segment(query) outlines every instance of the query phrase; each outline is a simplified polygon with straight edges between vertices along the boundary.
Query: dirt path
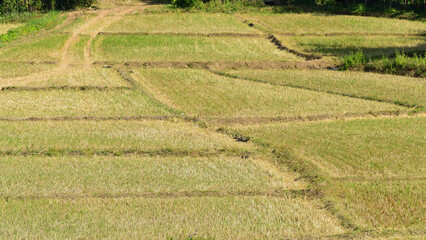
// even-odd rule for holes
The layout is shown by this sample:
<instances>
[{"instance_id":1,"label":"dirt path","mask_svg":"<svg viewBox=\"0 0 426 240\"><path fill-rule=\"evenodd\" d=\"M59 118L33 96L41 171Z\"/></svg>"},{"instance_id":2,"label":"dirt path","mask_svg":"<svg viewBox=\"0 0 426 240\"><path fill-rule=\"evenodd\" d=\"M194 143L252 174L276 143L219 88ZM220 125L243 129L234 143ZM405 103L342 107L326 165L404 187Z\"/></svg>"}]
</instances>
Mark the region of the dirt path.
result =
<instances>
[{"instance_id":1,"label":"dirt path","mask_svg":"<svg viewBox=\"0 0 426 240\"><path fill-rule=\"evenodd\" d=\"M93 41L100 32L111 24L121 19L125 15L135 10L135 6L122 6L111 9L104 9L96 11L97 15L79 28L72 32L70 36L65 43L60 52L60 60L56 68L24 76L14 77L16 78L3 79L4 82L7 82L12 85L17 82L24 84L35 80L39 81L43 81L48 78L58 76L67 73L72 65L73 65L71 53L71 48L78 40L80 35L90 30L90 38L84 48L84 61L80 64L82 64L81 70L86 70L92 67L93 63L90 58L91 46ZM65 21L68 24L77 17L78 13L70 13ZM106 18L112 14L112 18L106 21ZM141 4L143 8L146 4ZM105 22L105 25L100 23ZM64 24L60 25L64 27ZM100 26L97 29L96 26Z\"/></svg>"}]
</instances>

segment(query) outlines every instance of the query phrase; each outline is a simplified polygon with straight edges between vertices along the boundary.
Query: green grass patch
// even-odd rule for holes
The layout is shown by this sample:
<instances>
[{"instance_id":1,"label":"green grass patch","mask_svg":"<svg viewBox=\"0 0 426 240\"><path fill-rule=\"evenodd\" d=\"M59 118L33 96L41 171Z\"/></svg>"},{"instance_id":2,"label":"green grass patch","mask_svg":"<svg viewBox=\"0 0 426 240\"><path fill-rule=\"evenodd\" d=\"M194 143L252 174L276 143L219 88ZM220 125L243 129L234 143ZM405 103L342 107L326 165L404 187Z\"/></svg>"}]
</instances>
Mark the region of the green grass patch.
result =
<instances>
[{"instance_id":1,"label":"green grass patch","mask_svg":"<svg viewBox=\"0 0 426 240\"><path fill-rule=\"evenodd\" d=\"M77 64L80 63L80 64L84 62L85 60L85 56L84 56L86 45L90 38L89 36L85 36L79 35L77 41L73 43L70 47L69 52L69 60L72 62Z\"/></svg>"},{"instance_id":2,"label":"green grass patch","mask_svg":"<svg viewBox=\"0 0 426 240\"><path fill-rule=\"evenodd\" d=\"M298 36L292 37L276 36L284 45L292 49L311 54L330 56L337 56L341 57L361 50L366 57L380 57L384 55L394 55L396 51L409 53L414 52L424 52L426 48L426 37L418 37L384 36L335 36L331 37L309 36Z\"/></svg>"},{"instance_id":3,"label":"green grass patch","mask_svg":"<svg viewBox=\"0 0 426 240\"><path fill-rule=\"evenodd\" d=\"M162 33L243 33L261 33L261 32L248 26L230 15L226 14L200 13L171 13L167 14L135 15L126 15L119 21L114 23L104 30L107 32L139 32Z\"/></svg>"},{"instance_id":4,"label":"green grass patch","mask_svg":"<svg viewBox=\"0 0 426 240\"><path fill-rule=\"evenodd\" d=\"M0 60L5 61L59 61L61 57L60 51L69 37L69 35L65 34L60 34L56 35L53 35L33 41L27 41L21 44L17 45L10 45L0 50Z\"/></svg>"},{"instance_id":5,"label":"green grass patch","mask_svg":"<svg viewBox=\"0 0 426 240\"><path fill-rule=\"evenodd\" d=\"M316 33L320 34L329 33L425 33L426 26L426 22L374 17L353 16L341 15L330 15L313 13L299 14L286 13L284 14L243 14L238 17L246 19L250 22L254 23L255 27L259 28L265 31L277 33L294 33L298 34L309 33Z\"/></svg>"},{"instance_id":6,"label":"green grass patch","mask_svg":"<svg viewBox=\"0 0 426 240\"><path fill-rule=\"evenodd\" d=\"M20 23L0 23L0 34L4 34L8 32L8 30L22 26L22 24Z\"/></svg>"},{"instance_id":7,"label":"green grass patch","mask_svg":"<svg viewBox=\"0 0 426 240\"><path fill-rule=\"evenodd\" d=\"M426 55L421 56L415 55L411 57L408 56L403 53L397 53L395 58L384 57L380 60L372 61L365 65L364 69L368 71L387 73L392 74L413 76L414 77L419 77L426 78Z\"/></svg>"},{"instance_id":8,"label":"green grass patch","mask_svg":"<svg viewBox=\"0 0 426 240\"><path fill-rule=\"evenodd\" d=\"M320 91L327 91L334 92L346 95L358 96L363 98L393 102L409 105L426 106L426 80L417 78L393 76L373 73L367 73L347 71L335 71L319 70L315 71L307 70L280 70L272 71L250 70L234 70L226 72L232 75L260 81L269 82L273 84L278 84L303 87L303 88L316 89Z\"/></svg>"},{"instance_id":9,"label":"green grass patch","mask_svg":"<svg viewBox=\"0 0 426 240\"><path fill-rule=\"evenodd\" d=\"M292 188L304 185L298 184L290 174L277 174L264 168L259 161L267 161L262 159L242 159L238 157L151 157L57 157L17 157L1 157L0 162L0 173L2 177L0 184L0 192L7 196L39 196L68 195L93 196L105 194L114 195L121 195L125 194L132 195L151 193L193 191L272 191L282 188Z\"/></svg>"},{"instance_id":10,"label":"green grass patch","mask_svg":"<svg viewBox=\"0 0 426 240\"><path fill-rule=\"evenodd\" d=\"M327 191L331 199L337 203L336 206L342 213L349 217L358 225L365 228L371 228L379 230L402 229L423 229L425 220L424 209L424 201L426 194L424 186L426 182L423 180L407 180L381 181L380 180L367 182L335 181L328 187Z\"/></svg>"},{"instance_id":11,"label":"green grass patch","mask_svg":"<svg viewBox=\"0 0 426 240\"><path fill-rule=\"evenodd\" d=\"M139 115L163 115L174 114L171 110L160 105L146 95L140 92L131 90L109 90L105 91L91 90L83 91L75 90L58 90L56 91L36 91L22 92L8 91L0 94L0 117L47 117L70 116L102 116L106 117L111 116L115 117Z\"/></svg>"},{"instance_id":12,"label":"green grass patch","mask_svg":"<svg viewBox=\"0 0 426 240\"><path fill-rule=\"evenodd\" d=\"M49 155L58 155L76 152L91 154L95 153L102 154L108 154L143 153L164 154L172 153L190 155L204 154L230 151L231 152L245 152L253 150L252 146L242 143L237 143L233 139L221 134L213 134L205 129L196 126L192 123L174 123L170 121L77 121L51 122L0 122L0 127L2 134L0 138L0 151L16 153L41 153Z\"/></svg>"},{"instance_id":13,"label":"green grass patch","mask_svg":"<svg viewBox=\"0 0 426 240\"><path fill-rule=\"evenodd\" d=\"M219 76L204 70L182 69L175 70L157 69L138 69L136 73L136 77L147 91L152 93L156 98L168 105L187 113L204 117L252 117L303 116L330 114L341 114L349 112L364 113L372 111L403 109L391 104L375 102L306 90L279 86Z\"/></svg>"},{"instance_id":14,"label":"green grass patch","mask_svg":"<svg viewBox=\"0 0 426 240\"><path fill-rule=\"evenodd\" d=\"M369 119L361 119L304 123L274 124L259 126L235 127L240 134L251 137L256 142L269 145L281 151L288 151L296 157L308 162L321 170L323 176L339 177L352 176L375 177L414 176L424 176L426 172L425 164L424 141L426 117L416 117Z\"/></svg>"},{"instance_id":15,"label":"green grass patch","mask_svg":"<svg viewBox=\"0 0 426 240\"><path fill-rule=\"evenodd\" d=\"M156 199L131 199L127 198L117 199L43 200L0 200L0 218L4 220L0 226L1 236L5 238L112 238L138 238L142 236L151 239L165 239L169 237L184 239L191 235L208 239L232 239L241 238L248 239L294 237L329 235L344 233L343 229L333 217L323 209L319 209L319 204L296 198L236 197L194 197L196 198Z\"/></svg>"},{"instance_id":16,"label":"green grass patch","mask_svg":"<svg viewBox=\"0 0 426 240\"><path fill-rule=\"evenodd\" d=\"M128 35L126 36L98 36L94 43L94 59L100 61L302 61L304 59L284 51L281 51L268 40L263 38L245 38L223 37L199 37L177 36L166 36L150 35L146 36L140 35Z\"/></svg>"},{"instance_id":17,"label":"green grass patch","mask_svg":"<svg viewBox=\"0 0 426 240\"><path fill-rule=\"evenodd\" d=\"M23 36L25 36L36 32L42 29L48 29L53 27L63 20L60 16L59 12L51 12L39 18L31 20L30 20L23 26L9 30L6 34L0 35L0 46L1 48L4 44L17 39Z\"/></svg>"},{"instance_id":18,"label":"green grass patch","mask_svg":"<svg viewBox=\"0 0 426 240\"><path fill-rule=\"evenodd\" d=\"M84 87L88 86L111 87L131 87L131 85L122 79L116 70L107 68L92 68L87 70L83 70L79 67L71 68L59 75L50 76L41 80L39 76L31 76L7 79L3 79L0 83L0 88L3 87L54 87L71 86Z\"/></svg>"}]
</instances>

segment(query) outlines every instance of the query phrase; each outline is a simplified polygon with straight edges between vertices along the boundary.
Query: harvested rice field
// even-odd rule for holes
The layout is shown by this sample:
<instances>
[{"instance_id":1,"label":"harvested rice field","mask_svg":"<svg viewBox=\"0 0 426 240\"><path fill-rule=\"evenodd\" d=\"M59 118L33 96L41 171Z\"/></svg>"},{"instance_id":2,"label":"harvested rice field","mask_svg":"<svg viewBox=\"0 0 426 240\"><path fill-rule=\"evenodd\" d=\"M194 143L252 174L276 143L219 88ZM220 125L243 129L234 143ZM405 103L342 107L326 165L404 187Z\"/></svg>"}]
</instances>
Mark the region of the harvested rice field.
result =
<instances>
[{"instance_id":1,"label":"harvested rice field","mask_svg":"<svg viewBox=\"0 0 426 240\"><path fill-rule=\"evenodd\" d=\"M229 239L426 239L425 201L426 155L425 78L368 72L364 69L342 70L343 56L361 50L367 57L380 58L402 51L422 57L425 51L424 21L389 18L307 13L278 13L249 10L215 11L195 9L187 10L177 9L168 4L154 2L101 0L94 7L59 13L62 20L54 25L0 44L0 239L177 239L188 240ZM5 34L13 23L0 23L0 34Z\"/></svg>"}]
</instances>

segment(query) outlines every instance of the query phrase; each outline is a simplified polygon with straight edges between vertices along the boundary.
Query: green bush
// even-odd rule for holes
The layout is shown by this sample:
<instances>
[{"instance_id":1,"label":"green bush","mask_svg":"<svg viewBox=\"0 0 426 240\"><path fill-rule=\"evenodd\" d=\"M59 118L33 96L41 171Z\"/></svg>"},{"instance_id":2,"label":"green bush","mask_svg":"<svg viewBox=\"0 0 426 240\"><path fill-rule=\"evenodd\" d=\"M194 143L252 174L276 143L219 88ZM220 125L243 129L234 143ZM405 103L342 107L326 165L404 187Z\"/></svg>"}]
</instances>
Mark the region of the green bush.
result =
<instances>
[{"instance_id":1,"label":"green bush","mask_svg":"<svg viewBox=\"0 0 426 240\"><path fill-rule=\"evenodd\" d=\"M350 10L351 13L354 14L361 15L367 12L367 8L365 4L353 4L355 5L351 5Z\"/></svg>"},{"instance_id":2,"label":"green bush","mask_svg":"<svg viewBox=\"0 0 426 240\"><path fill-rule=\"evenodd\" d=\"M371 71L386 73L390 74L405 75L416 77L426 77L426 54L422 57L415 54L411 57L407 56L406 54L397 52L395 58L384 57L380 60L369 63L365 66L366 70Z\"/></svg>"},{"instance_id":3,"label":"green bush","mask_svg":"<svg viewBox=\"0 0 426 240\"><path fill-rule=\"evenodd\" d=\"M194 7L196 3L200 1L198 0L173 0L172 2L172 6L178 8L190 8Z\"/></svg>"},{"instance_id":4,"label":"green bush","mask_svg":"<svg viewBox=\"0 0 426 240\"><path fill-rule=\"evenodd\" d=\"M367 59L366 57L361 50L360 50L355 53L352 53L343 57L343 61L342 70L346 70L354 68L361 67L365 64Z\"/></svg>"}]
</instances>

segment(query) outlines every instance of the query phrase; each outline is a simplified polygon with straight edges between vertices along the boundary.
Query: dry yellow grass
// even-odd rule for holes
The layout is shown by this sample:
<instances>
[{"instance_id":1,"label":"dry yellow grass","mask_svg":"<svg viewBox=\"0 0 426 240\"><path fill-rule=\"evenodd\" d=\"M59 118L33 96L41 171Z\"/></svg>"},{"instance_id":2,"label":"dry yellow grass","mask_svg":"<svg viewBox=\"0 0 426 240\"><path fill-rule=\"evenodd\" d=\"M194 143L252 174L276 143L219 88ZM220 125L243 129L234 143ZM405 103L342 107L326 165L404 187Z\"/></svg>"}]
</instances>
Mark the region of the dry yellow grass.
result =
<instances>
[{"instance_id":1,"label":"dry yellow grass","mask_svg":"<svg viewBox=\"0 0 426 240\"><path fill-rule=\"evenodd\" d=\"M426 219L425 216L425 208L424 204L426 193L424 186L426 182L424 179L415 179L411 180L382 180L361 182L343 181L336 181L330 184L327 193L337 204L337 208L341 209L342 213L348 216L359 226L366 228L381 230L398 229L424 229Z\"/></svg>"},{"instance_id":2,"label":"dry yellow grass","mask_svg":"<svg viewBox=\"0 0 426 240\"><path fill-rule=\"evenodd\" d=\"M128 15L124 17L119 21L106 28L104 31L109 32L138 32L161 33L263 33L252 28L230 15L221 13L179 13L177 14L169 13L167 14L133 15Z\"/></svg>"},{"instance_id":3,"label":"dry yellow grass","mask_svg":"<svg viewBox=\"0 0 426 240\"><path fill-rule=\"evenodd\" d=\"M391 177L424 176L426 172L425 163L425 116L417 117L384 118L372 119L360 119L303 123L291 123L287 124L277 123L259 126L243 126L234 128L244 135L253 137L257 143L270 144L273 148L289 151L297 157L318 167L325 176L339 177L352 176L375 177Z\"/></svg>"},{"instance_id":4,"label":"dry yellow grass","mask_svg":"<svg viewBox=\"0 0 426 240\"><path fill-rule=\"evenodd\" d=\"M90 86L113 87L132 87L129 83L123 80L116 70L112 69L104 68L93 68L85 70L82 70L81 67L73 67L67 69L66 72L63 72L59 75L53 75L41 80L39 76L33 76L14 78L4 79L0 81L0 87L8 87L12 86L17 87L50 87L73 86Z\"/></svg>"},{"instance_id":5,"label":"dry yellow grass","mask_svg":"<svg viewBox=\"0 0 426 240\"><path fill-rule=\"evenodd\" d=\"M69 238L102 238L131 239L143 237L149 239L162 239L171 238L184 239L191 235L198 237L221 239L261 239L290 238L306 236L320 236L344 233L344 230L332 216L317 203L298 198L238 197L203 197L185 198L172 199L147 199L143 198L101 199L55 200L0 200L0 218L3 219L0 228L1 238L41 238L46 239Z\"/></svg>"},{"instance_id":6,"label":"dry yellow grass","mask_svg":"<svg viewBox=\"0 0 426 240\"><path fill-rule=\"evenodd\" d=\"M0 117L48 117L71 116L85 116L116 117L140 115L169 115L175 113L170 109L163 106L139 91L133 90L104 90L106 91L90 90L83 91L77 90L57 90L53 91L26 91L22 92L8 91L0 94Z\"/></svg>"},{"instance_id":7,"label":"dry yellow grass","mask_svg":"<svg viewBox=\"0 0 426 240\"><path fill-rule=\"evenodd\" d=\"M228 151L232 153L250 152L255 149L250 145L236 142L228 136L220 134L213 134L208 130L198 127L191 123L162 121L55 121L53 122L47 121L43 122L0 122L0 152L38 152L55 154L57 153L79 151L83 153L112 153L119 154L139 152L158 154L167 154L190 155L219 153Z\"/></svg>"},{"instance_id":8,"label":"dry yellow grass","mask_svg":"<svg viewBox=\"0 0 426 240\"><path fill-rule=\"evenodd\" d=\"M315 71L307 70L282 70L272 71L250 70L234 70L226 72L233 75L261 81L269 82L275 84L291 85L315 89L322 91L330 91L349 95L353 95L368 98L393 102L406 103L412 105L426 106L426 79L370 73L345 71L337 71L319 70Z\"/></svg>"},{"instance_id":9,"label":"dry yellow grass","mask_svg":"<svg viewBox=\"0 0 426 240\"><path fill-rule=\"evenodd\" d=\"M328 114L343 114L348 112L363 113L386 110L400 110L404 108L390 104L364 100L305 90L272 85L219 76L204 70L158 69L138 69L136 73L136 77L148 91L163 102L189 114L205 117L251 117L304 116Z\"/></svg>"},{"instance_id":10,"label":"dry yellow grass","mask_svg":"<svg viewBox=\"0 0 426 240\"><path fill-rule=\"evenodd\" d=\"M3 178L0 182L0 195L13 197L26 196L94 196L101 195L120 196L124 195L129 196L141 194L158 193L179 194L179 192L210 191L221 193L244 192L267 192L284 189L299 189L304 186L303 182L295 180L295 174L276 172L262 166L268 162L264 159L216 156L206 157L145 157L141 156L119 157L73 157L68 156L58 157L15 156L0 158L0 174Z\"/></svg>"},{"instance_id":11,"label":"dry yellow grass","mask_svg":"<svg viewBox=\"0 0 426 240\"><path fill-rule=\"evenodd\" d=\"M135 61L238 61L242 62L247 61L303 61L304 59L288 52L279 50L267 38L256 38L214 37L169 36L153 35L123 35L119 36L98 36L94 42L94 46L92 50L95 60L100 61L118 61L122 62Z\"/></svg>"},{"instance_id":12,"label":"dry yellow grass","mask_svg":"<svg viewBox=\"0 0 426 240\"><path fill-rule=\"evenodd\" d=\"M426 28L426 23L421 21L415 21L396 19L373 17L369 17L342 15L325 15L313 13L308 13L306 14L243 14L239 15L239 18L247 20L255 24L255 26L270 32L278 32L302 34L305 33L319 33L319 34L340 32L349 33L424 33L424 29Z\"/></svg>"}]
</instances>

